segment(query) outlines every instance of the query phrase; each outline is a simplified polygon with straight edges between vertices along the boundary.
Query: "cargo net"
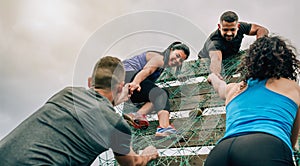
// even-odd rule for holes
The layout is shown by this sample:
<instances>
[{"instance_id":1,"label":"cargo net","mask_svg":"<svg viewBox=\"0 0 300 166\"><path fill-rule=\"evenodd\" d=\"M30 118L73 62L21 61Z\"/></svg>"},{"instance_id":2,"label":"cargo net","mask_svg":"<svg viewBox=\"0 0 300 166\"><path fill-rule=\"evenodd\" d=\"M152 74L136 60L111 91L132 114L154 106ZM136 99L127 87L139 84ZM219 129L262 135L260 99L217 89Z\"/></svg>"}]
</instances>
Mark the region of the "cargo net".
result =
<instances>
[{"instance_id":1,"label":"cargo net","mask_svg":"<svg viewBox=\"0 0 300 166\"><path fill-rule=\"evenodd\" d=\"M183 66L180 73L176 73L176 69L165 69L163 73L157 82L157 85L165 89L169 92L169 98L171 106L171 117L170 122L174 125L178 132L176 135L172 134L166 137L160 138L154 137L158 123L157 114L151 114L147 115L150 125L146 130L134 129L132 126L132 145L135 152L139 154L146 147L150 145L154 146L158 149L160 157L156 160L149 162L148 165L173 166L203 165L208 154L220 138L224 135L225 129L225 114L224 101L220 99L207 81L209 61L208 59L200 59L192 61L184 62ZM234 82L241 81L240 75L236 71L244 52L242 52L229 60L223 60L223 75L226 82ZM99 165L118 165L113 156L113 152L109 151L99 155ZM135 112L140 108L142 104L125 103L115 108L120 114L124 113ZM299 161L300 152L295 151L294 155L295 162Z\"/></svg>"}]
</instances>

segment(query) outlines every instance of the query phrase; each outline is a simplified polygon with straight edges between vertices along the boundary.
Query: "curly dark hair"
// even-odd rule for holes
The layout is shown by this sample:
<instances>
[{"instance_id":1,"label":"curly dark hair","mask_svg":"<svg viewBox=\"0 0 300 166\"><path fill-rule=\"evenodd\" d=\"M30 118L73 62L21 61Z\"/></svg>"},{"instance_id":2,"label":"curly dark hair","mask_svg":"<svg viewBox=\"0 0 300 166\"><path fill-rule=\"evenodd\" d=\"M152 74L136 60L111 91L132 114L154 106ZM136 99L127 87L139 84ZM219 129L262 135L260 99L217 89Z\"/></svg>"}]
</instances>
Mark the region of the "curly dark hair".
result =
<instances>
[{"instance_id":1,"label":"curly dark hair","mask_svg":"<svg viewBox=\"0 0 300 166\"><path fill-rule=\"evenodd\" d=\"M279 36L267 36L258 39L251 45L245 56L242 60L239 69L242 73L244 80L253 79L257 79L261 80L270 78L274 78L278 79L281 77L286 78L297 81L297 74L299 71L299 60L297 59L295 47L289 44Z\"/></svg>"}]
</instances>

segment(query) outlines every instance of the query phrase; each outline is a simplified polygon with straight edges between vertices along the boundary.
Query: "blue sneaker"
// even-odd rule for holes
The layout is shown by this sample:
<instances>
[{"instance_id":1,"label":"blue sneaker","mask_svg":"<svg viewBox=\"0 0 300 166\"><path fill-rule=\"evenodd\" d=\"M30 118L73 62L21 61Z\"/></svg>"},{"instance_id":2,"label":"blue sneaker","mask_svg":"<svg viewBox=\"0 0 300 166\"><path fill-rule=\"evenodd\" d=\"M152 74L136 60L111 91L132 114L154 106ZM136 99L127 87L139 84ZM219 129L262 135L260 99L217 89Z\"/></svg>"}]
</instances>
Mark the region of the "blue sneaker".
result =
<instances>
[{"instance_id":1,"label":"blue sneaker","mask_svg":"<svg viewBox=\"0 0 300 166\"><path fill-rule=\"evenodd\" d=\"M155 136L158 137L162 137L167 136L171 134L176 134L177 132L177 131L173 126L169 125L167 128L163 128L159 126L159 128L158 126L156 132Z\"/></svg>"}]
</instances>

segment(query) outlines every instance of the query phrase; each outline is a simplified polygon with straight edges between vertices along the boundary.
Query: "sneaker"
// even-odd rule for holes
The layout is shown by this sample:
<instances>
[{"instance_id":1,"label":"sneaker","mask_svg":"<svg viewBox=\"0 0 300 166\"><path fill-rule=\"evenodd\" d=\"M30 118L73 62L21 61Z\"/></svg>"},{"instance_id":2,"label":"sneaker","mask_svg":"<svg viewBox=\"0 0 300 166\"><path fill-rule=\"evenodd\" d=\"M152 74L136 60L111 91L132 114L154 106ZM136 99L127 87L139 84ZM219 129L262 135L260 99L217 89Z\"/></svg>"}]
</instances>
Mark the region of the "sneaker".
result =
<instances>
[{"instance_id":1,"label":"sneaker","mask_svg":"<svg viewBox=\"0 0 300 166\"><path fill-rule=\"evenodd\" d=\"M167 128L163 128L159 126L156 131L155 137L156 136L157 137L163 137L167 136L171 134L177 134L177 130L172 126L170 124Z\"/></svg>"},{"instance_id":2,"label":"sneaker","mask_svg":"<svg viewBox=\"0 0 300 166\"><path fill-rule=\"evenodd\" d=\"M148 128L149 124L148 120L147 119L145 114L134 113L130 113L128 114L123 114L124 119L132 126L137 129L142 129L144 130Z\"/></svg>"}]
</instances>

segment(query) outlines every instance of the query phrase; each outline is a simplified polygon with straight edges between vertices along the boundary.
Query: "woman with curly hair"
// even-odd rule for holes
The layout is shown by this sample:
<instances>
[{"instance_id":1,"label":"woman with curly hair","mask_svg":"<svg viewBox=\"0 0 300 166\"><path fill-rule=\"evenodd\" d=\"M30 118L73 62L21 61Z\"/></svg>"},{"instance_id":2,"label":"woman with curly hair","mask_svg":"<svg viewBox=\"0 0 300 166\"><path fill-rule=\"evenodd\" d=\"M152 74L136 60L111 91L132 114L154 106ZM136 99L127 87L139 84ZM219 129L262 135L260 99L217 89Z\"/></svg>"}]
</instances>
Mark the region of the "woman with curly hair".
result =
<instances>
[{"instance_id":1,"label":"woman with curly hair","mask_svg":"<svg viewBox=\"0 0 300 166\"><path fill-rule=\"evenodd\" d=\"M293 149L296 145L298 137L300 122L300 114L299 110L300 100L300 88L297 82L297 74L299 70L299 62L296 58L296 49L281 38L277 36L263 37L258 39L251 45L248 53L242 61L240 68L244 77L244 82L227 84L221 80L214 74L209 75L208 80L221 98L225 99L226 113L226 131L223 137L212 150L208 156L204 166L241 166L245 165L250 166L281 166L294 165L292 155Z\"/></svg>"}]
</instances>

